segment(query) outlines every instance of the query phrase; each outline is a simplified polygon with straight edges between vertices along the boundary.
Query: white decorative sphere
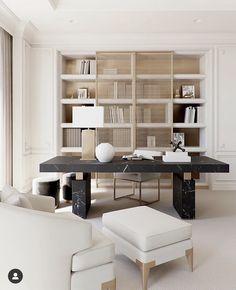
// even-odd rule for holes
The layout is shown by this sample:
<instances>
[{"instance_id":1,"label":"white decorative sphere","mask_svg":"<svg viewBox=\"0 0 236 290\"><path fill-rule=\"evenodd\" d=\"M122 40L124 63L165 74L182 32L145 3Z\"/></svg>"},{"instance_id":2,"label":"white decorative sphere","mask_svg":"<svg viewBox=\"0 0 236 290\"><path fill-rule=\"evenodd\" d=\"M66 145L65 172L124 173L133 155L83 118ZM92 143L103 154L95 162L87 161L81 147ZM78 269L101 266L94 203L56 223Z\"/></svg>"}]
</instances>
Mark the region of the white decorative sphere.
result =
<instances>
[{"instance_id":1,"label":"white decorative sphere","mask_svg":"<svg viewBox=\"0 0 236 290\"><path fill-rule=\"evenodd\" d=\"M96 155L97 159L101 162L108 162L112 161L113 158L115 153L114 147L109 143L102 143L97 146L96 147Z\"/></svg>"}]
</instances>

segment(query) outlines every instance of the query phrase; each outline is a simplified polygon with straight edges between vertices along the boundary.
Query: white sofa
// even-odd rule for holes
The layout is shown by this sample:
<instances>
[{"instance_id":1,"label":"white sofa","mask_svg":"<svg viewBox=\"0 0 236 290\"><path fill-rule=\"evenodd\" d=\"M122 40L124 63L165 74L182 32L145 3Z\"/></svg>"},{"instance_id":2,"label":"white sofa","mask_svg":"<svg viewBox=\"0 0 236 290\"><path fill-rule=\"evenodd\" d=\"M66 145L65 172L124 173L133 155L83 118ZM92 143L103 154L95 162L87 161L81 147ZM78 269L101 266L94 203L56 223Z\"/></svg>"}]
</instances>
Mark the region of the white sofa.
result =
<instances>
[{"instance_id":1,"label":"white sofa","mask_svg":"<svg viewBox=\"0 0 236 290\"><path fill-rule=\"evenodd\" d=\"M54 199L50 197L27 195L27 197L30 201L33 209L27 209L10 205L0 202L0 289L9 290L17 288L23 290L101 290L115 290L115 277L113 264L114 250L113 244L103 234L96 230L88 223L73 214L54 214L55 203ZM8 279L8 272L13 269L19 269L23 274L23 280L17 285L11 283Z\"/></svg>"}]
</instances>

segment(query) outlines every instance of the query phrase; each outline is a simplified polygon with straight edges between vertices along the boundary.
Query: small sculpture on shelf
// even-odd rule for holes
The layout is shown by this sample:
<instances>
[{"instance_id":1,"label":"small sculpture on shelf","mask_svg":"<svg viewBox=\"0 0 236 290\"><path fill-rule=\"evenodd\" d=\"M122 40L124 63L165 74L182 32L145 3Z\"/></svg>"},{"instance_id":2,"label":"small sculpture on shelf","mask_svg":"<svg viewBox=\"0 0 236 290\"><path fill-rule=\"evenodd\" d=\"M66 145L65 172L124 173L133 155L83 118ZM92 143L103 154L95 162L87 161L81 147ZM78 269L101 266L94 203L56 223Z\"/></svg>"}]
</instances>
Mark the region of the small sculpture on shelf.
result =
<instances>
[{"instance_id":1,"label":"small sculpture on shelf","mask_svg":"<svg viewBox=\"0 0 236 290\"><path fill-rule=\"evenodd\" d=\"M180 89L176 89L175 91L174 98L180 98L181 97L180 93Z\"/></svg>"},{"instance_id":2,"label":"small sculpture on shelf","mask_svg":"<svg viewBox=\"0 0 236 290\"><path fill-rule=\"evenodd\" d=\"M172 144L174 148L173 147L173 152L176 152L177 150L178 149L182 151L183 152L185 152L185 149L180 146L182 143L181 141L180 141L176 143L172 141L169 143Z\"/></svg>"}]
</instances>

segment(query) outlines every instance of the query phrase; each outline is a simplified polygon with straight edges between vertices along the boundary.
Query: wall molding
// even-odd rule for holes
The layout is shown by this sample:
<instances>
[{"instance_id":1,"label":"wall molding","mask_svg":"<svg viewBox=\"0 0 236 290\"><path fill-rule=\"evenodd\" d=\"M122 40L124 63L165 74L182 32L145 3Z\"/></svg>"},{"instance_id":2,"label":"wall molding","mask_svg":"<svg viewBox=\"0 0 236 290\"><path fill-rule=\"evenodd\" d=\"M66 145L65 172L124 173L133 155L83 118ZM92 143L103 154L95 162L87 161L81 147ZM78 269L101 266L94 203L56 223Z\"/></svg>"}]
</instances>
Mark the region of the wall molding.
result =
<instances>
[{"instance_id":1,"label":"wall molding","mask_svg":"<svg viewBox=\"0 0 236 290\"><path fill-rule=\"evenodd\" d=\"M8 32L9 34L14 35L16 30L16 27L19 25L20 21L20 20L7 6L0 0L0 26Z\"/></svg>"},{"instance_id":2,"label":"wall molding","mask_svg":"<svg viewBox=\"0 0 236 290\"><path fill-rule=\"evenodd\" d=\"M33 46L48 46L60 49L62 48L69 49L73 47L78 47L91 50L91 46L95 50L109 50L113 49L118 50L122 49L137 50L138 48L141 50L150 48L151 49L160 47L165 48L175 48L181 47L186 49L186 45L194 45L195 49L198 49L203 46L212 47L216 45L227 44L231 43L236 45L236 33L159 33L154 33L146 34L142 33L112 34L93 34L63 33L59 34L51 33L43 33L37 32L31 42Z\"/></svg>"}]
</instances>

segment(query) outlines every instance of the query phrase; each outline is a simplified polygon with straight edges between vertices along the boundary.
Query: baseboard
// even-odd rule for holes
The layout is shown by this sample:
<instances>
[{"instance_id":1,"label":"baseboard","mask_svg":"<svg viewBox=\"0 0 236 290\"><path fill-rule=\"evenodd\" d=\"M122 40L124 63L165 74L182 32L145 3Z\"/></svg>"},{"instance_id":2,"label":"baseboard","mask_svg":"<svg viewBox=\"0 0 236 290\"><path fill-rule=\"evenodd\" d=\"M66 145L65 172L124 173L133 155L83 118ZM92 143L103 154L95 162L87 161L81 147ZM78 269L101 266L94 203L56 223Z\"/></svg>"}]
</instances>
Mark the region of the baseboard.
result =
<instances>
[{"instance_id":1,"label":"baseboard","mask_svg":"<svg viewBox=\"0 0 236 290\"><path fill-rule=\"evenodd\" d=\"M213 182L212 185L212 190L230 190L228 191L236 190L236 182Z\"/></svg>"}]
</instances>

